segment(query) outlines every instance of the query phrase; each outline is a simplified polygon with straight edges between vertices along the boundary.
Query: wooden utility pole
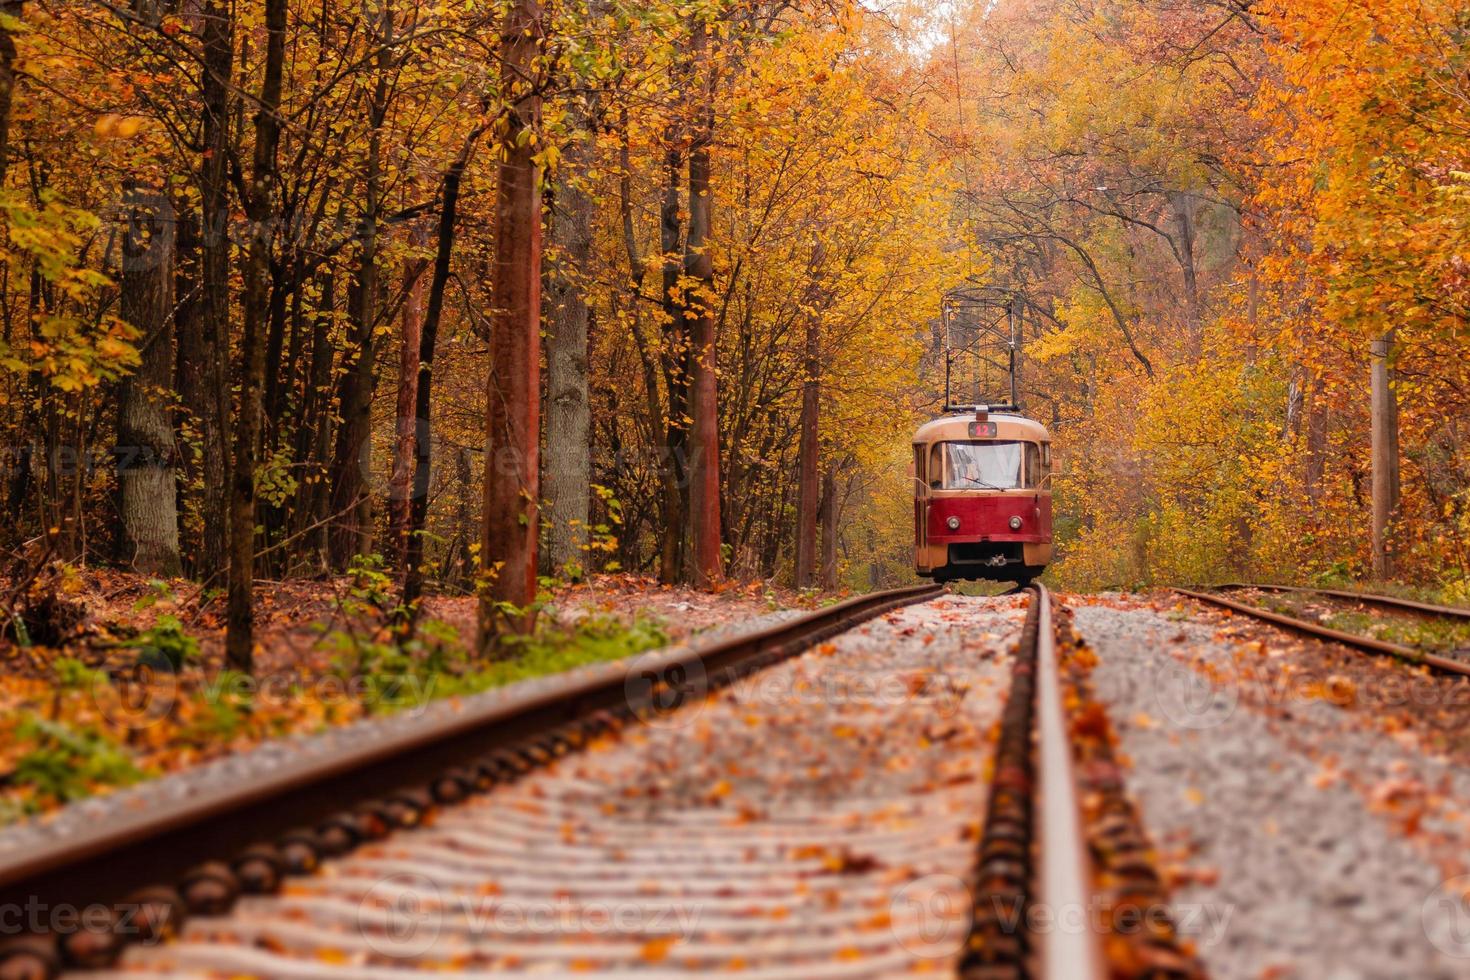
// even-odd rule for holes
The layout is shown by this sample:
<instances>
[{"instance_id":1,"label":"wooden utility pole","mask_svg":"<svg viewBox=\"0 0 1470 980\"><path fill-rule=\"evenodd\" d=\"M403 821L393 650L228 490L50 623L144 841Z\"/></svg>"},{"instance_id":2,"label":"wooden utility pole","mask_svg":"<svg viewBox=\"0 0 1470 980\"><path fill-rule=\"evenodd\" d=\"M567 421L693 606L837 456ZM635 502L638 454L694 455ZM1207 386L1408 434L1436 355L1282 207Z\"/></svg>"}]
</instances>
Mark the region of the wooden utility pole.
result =
<instances>
[{"instance_id":1,"label":"wooden utility pole","mask_svg":"<svg viewBox=\"0 0 1470 980\"><path fill-rule=\"evenodd\" d=\"M1393 557L1389 549L1389 531L1397 509L1400 489L1398 439L1398 412L1390 365L1394 333L1390 331L1382 337L1373 341L1371 349L1371 423L1372 501L1371 538L1373 576L1381 581L1393 576L1394 566Z\"/></svg>"},{"instance_id":2,"label":"wooden utility pole","mask_svg":"<svg viewBox=\"0 0 1470 980\"><path fill-rule=\"evenodd\" d=\"M541 9L536 0L513 0L501 27L502 90L509 103L501 125L497 190L490 367L487 389L487 442L481 551L480 640L483 649L507 626L502 603L524 610L533 602L537 591L541 289L542 242L540 168L536 160L541 101L535 82L542 41Z\"/></svg>"}]
</instances>

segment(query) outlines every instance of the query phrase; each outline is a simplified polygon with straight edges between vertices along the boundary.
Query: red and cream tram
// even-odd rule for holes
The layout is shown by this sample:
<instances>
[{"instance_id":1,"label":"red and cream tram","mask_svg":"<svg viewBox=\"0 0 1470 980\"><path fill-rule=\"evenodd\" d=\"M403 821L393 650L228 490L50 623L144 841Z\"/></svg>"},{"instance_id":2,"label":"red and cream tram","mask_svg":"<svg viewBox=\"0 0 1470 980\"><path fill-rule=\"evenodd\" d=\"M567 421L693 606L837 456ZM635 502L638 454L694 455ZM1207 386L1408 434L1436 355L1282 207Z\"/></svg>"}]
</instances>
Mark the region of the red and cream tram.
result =
<instances>
[{"instance_id":1,"label":"red and cream tram","mask_svg":"<svg viewBox=\"0 0 1470 980\"><path fill-rule=\"evenodd\" d=\"M959 414L952 414L930 421L916 432L913 442L915 561L918 574L941 582L957 579L983 579L1026 583L1043 573L1052 556L1052 505L1050 487L1050 437L1045 427L1033 420L999 409L992 411L982 406Z\"/></svg>"}]
</instances>

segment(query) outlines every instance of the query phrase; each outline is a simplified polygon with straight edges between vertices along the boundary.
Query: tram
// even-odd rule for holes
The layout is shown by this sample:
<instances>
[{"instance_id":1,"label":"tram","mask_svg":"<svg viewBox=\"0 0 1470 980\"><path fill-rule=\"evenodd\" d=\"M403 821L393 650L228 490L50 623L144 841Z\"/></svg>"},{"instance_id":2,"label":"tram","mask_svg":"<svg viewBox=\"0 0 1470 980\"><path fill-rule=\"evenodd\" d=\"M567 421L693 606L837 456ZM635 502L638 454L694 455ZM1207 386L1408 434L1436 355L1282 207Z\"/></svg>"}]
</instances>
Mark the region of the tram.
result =
<instances>
[{"instance_id":1,"label":"tram","mask_svg":"<svg viewBox=\"0 0 1470 980\"><path fill-rule=\"evenodd\" d=\"M917 574L942 582L959 579L979 579L1028 583L1042 573L1052 557L1051 442L1045 426L1018 413L978 406L969 412L947 414L920 427L913 437L913 462L915 562Z\"/></svg>"},{"instance_id":2,"label":"tram","mask_svg":"<svg viewBox=\"0 0 1470 980\"><path fill-rule=\"evenodd\" d=\"M913 436L912 471L916 573L941 582L959 579L980 579L1028 583L1042 573L1052 558L1051 436L1043 425L1025 416L1019 408L1021 356L1025 339L1026 297L1017 291L981 285L964 285L946 292L941 313L944 366L944 414L921 426ZM963 390L975 403L957 404L954 396Z\"/></svg>"}]
</instances>

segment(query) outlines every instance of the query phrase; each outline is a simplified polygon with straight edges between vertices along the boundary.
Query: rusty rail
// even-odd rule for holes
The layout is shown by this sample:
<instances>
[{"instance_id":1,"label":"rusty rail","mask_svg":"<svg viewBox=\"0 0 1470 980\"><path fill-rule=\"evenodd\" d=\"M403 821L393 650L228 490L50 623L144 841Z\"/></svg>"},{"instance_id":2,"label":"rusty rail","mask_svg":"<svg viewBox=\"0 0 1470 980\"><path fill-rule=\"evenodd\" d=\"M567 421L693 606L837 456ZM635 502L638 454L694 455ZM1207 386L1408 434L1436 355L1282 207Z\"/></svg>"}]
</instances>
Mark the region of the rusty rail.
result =
<instances>
[{"instance_id":1,"label":"rusty rail","mask_svg":"<svg viewBox=\"0 0 1470 980\"><path fill-rule=\"evenodd\" d=\"M186 914L220 914L241 895L275 892L284 875L309 872L322 860L417 823L430 808L513 779L609 729L708 692L893 609L935 598L945 591L932 583L860 596L773 627L703 647L648 654L628 662L579 669L553 679L479 697L458 713L405 720L388 735L367 731L351 748L324 758L304 758L250 784L202 792L162 812L139 812L41 848L0 859L0 907L71 907L120 910L136 919L132 932L144 940L175 929ZM113 922L92 923L66 935L21 936L0 949L0 974L52 976L62 967L102 967L116 958L123 941Z\"/></svg>"},{"instance_id":2,"label":"rusty rail","mask_svg":"<svg viewBox=\"0 0 1470 980\"><path fill-rule=\"evenodd\" d=\"M1084 827L1070 729L1064 708L1050 593L1039 583L1026 588L1031 598L1012 673L1012 684L1001 723L991 795L981 843L973 899L971 932L958 973L965 980L1032 976L1092 980L1106 976L1100 935L1092 928L1089 914L1095 893L1092 862ZM1006 922L1004 910L1022 908L1029 910L1040 904L1051 927L1037 935Z\"/></svg>"},{"instance_id":3,"label":"rusty rail","mask_svg":"<svg viewBox=\"0 0 1470 980\"><path fill-rule=\"evenodd\" d=\"M1470 620L1470 609L1438 605L1390 596L1335 589L1251 583L1225 583L1217 587L1221 589L1250 589L1264 591L1317 594L1389 608L1398 609L1440 617Z\"/></svg>"},{"instance_id":4,"label":"rusty rail","mask_svg":"<svg viewBox=\"0 0 1470 980\"><path fill-rule=\"evenodd\" d=\"M1470 664L1396 644L1335 629L1231 600L1214 594L1178 588L1173 588L1174 593L1202 602L1214 605L1321 639L1332 641L1363 651L1395 657L1411 664L1422 665L1442 673L1470 677ZM1360 599L1365 598L1357 593L1345 593L1353 598ZM1301 591L1316 592L1323 590L1308 590ZM1390 597L1374 597L1385 600Z\"/></svg>"},{"instance_id":5,"label":"rusty rail","mask_svg":"<svg viewBox=\"0 0 1470 980\"><path fill-rule=\"evenodd\" d=\"M1052 910L1055 926L1046 933L1041 955L1047 976L1083 979L1104 977L1099 937L1087 927L1068 928L1062 912L1088 910L1093 892L1091 864L1083 828L1070 730L1063 704L1050 594L1042 585L1035 586L1039 617L1036 642L1037 684L1037 741L1040 817L1038 832L1041 860L1038 878L1039 896Z\"/></svg>"}]
</instances>

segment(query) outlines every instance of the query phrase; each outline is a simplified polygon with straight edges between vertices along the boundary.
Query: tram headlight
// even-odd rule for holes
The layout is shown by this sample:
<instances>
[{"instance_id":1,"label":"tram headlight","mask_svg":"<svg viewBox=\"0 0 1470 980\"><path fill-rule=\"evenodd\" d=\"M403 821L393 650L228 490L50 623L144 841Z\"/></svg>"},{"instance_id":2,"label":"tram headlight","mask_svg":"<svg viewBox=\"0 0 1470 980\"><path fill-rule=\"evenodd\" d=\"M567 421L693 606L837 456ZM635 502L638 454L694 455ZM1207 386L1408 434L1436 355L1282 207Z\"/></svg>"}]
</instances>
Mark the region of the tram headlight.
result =
<instances>
[{"instance_id":1,"label":"tram headlight","mask_svg":"<svg viewBox=\"0 0 1470 980\"><path fill-rule=\"evenodd\" d=\"M1009 526L1014 531L1018 531L1022 528L1023 524L1022 518L1018 516L1012 516L1009 520Z\"/></svg>"},{"instance_id":2,"label":"tram headlight","mask_svg":"<svg viewBox=\"0 0 1470 980\"><path fill-rule=\"evenodd\" d=\"M956 516L951 516L947 518L946 523L947 527L951 530L958 530L962 521Z\"/></svg>"}]
</instances>

